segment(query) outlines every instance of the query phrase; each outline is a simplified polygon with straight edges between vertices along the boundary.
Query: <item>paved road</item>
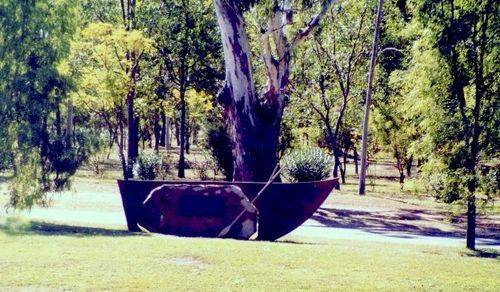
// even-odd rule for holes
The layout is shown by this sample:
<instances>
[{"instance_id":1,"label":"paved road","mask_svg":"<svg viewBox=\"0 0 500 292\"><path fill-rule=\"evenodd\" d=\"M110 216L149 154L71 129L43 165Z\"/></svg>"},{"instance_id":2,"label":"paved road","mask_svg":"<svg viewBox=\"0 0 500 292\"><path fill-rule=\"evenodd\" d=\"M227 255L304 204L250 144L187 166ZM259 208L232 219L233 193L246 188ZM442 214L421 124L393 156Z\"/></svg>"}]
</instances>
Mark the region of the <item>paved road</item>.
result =
<instances>
[{"instance_id":1,"label":"paved road","mask_svg":"<svg viewBox=\"0 0 500 292\"><path fill-rule=\"evenodd\" d=\"M313 238L320 238L340 240L354 240L380 242L395 243L420 244L429 245L452 246L464 247L466 243L465 239L456 237L434 236L426 236L404 232L391 232L375 233L353 228L339 228L326 226L318 223L317 221L310 220L290 234L294 235ZM500 241L496 239L482 238L477 238L476 241L477 248L492 248L500 251Z\"/></svg>"}]
</instances>

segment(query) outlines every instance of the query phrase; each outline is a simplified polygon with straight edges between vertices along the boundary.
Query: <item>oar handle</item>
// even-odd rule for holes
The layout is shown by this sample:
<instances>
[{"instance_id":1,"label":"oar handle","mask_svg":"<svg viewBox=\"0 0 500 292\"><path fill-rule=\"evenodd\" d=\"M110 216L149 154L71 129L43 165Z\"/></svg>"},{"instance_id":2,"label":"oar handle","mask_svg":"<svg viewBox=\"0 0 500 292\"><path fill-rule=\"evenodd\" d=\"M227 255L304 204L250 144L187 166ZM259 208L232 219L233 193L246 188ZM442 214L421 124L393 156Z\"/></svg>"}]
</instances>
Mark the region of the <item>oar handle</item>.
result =
<instances>
[{"instance_id":1,"label":"oar handle","mask_svg":"<svg viewBox=\"0 0 500 292\"><path fill-rule=\"evenodd\" d=\"M250 202L253 204L268 187L276 178L280 173L281 172L281 168L279 168L279 164L277 164L273 171L271 176L270 178L264 186ZM231 224L224 228L218 235L218 237L221 237L225 235L229 232L231 228L240 218L246 211L247 210L243 210L231 223Z\"/></svg>"}]
</instances>

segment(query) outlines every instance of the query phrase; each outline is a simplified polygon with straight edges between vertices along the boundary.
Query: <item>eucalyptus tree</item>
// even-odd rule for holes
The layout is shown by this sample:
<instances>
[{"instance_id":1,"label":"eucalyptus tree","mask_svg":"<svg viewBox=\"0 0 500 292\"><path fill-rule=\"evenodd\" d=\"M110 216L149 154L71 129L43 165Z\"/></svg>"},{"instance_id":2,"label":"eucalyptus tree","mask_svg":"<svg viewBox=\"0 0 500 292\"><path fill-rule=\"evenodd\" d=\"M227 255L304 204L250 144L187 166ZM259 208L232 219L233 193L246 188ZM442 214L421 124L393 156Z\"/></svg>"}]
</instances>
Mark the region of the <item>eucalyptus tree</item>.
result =
<instances>
[{"instance_id":1,"label":"eucalyptus tree","mask_svg":"<svg viewBox=\"0 0 500 292\"><path fill-rule=\"evenodd\" d=\"M225 83L218 96L219 101L223 108L232 143L234 160L234 180L264 181L269 178L278 161L277 153L282 115L287 103L291 61L296 48L316 29L333 5L334 0L326 0L315 3L308 1L260 1L214 0L224 53L225 69ZM262 57L261 77L267 81L261 93L259 93L254 75L253 59L248 30L253 27L246 27L250 23L255 23L258 27L254 36L260 40L258 54ZM251 14L257 19L250 19Z\"/></svg>"}]
</instances>

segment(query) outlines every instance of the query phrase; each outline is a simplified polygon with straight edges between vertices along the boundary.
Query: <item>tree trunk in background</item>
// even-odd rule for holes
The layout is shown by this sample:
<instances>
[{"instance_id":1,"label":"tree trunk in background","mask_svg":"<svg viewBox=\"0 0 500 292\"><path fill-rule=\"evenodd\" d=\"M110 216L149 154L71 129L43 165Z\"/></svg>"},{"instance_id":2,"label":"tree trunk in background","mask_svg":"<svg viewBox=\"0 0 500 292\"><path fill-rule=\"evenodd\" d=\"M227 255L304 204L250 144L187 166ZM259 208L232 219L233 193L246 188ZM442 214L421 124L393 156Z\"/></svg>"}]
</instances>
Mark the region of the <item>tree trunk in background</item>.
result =
<instances>
[{"instance_id":1,"label":"tree trunk in background","mask_svg":"<svg viewBox=\"0 0 500 292\"><path fill-rule=\"evenodd\" d=\"M135 114L135 107L134 102L136 93L135 86L129 90L127 96L127 100L128 122L128 136L127 159L127 174L125 179L133 178L133 166L135 162L138 155L139 143L139 123L138 119ZM135 74L132 73L133 78L135 78ZM136 71L133 68L132 71Z\"/></svg>"},{"instance_id":2,"label":"tree trunk in background","mask_svg":"<svg viewBox=\"0 0 500 292\"><path fill-rule=\"evenodd\" d=\"M162 136L160 124L160 117L156 114L155 113L154 120L153 130L154 134L154 149L157 153L159 150L159 148L162 140L161 137Z\"/></svg>"},{"instance_id":3,"label":"tree trunk in background","mask_svg":"<svg viewBox=\"0 0 500 292\"><path fill-rule=\"evenodd\" d=\"M411 158L405 159L405 161L406 173L408 177L411 177L411 170L413 162L413 157L409 157Z\"/></svg>"},{"instance_id":4,"label":"tree trunk in background","mask_svg":"<svg viewBox=\"0 0 500 292\"><path fill-rule=\"evenodd\" d=\"M189 117L186 117L186 123L185 140L185 150L186 154L190 154L191 140L192 126L190 122L189 121Z\"/></svg>"},{"instance_id":5,"label":"tree trunk in background","mask_svg":"<svg viewBox=\"0 0 500 292\"><path fill-rule=\"evenodd\" d=\"M180 104L180 125L179 152L178 177L183 179L185 176L185 155L187 143L187 106L185 98L185 94L189 87L189 80L188 78L189 74L188 57L189 42L190 24L189 5L190 7L189 1L183 0L182 3L184 15L182 19L184 22L183 29L182 46L179 57L180 64L179 65L179 82Z\"/></svg>"},{"instance_id":6,"label":"tree trunk in background","mask_svg":"<svg viewBox=\"0 0 500 292\"><path fill-rule=\"evenodd\" d=\"M164 143L165 149L170 149L171 147L171 129L170 118L166 116L165 117L164 123L165 125L165 132Z\"/></svg>"},{"instance_id":7,"label":"tree trunk in background","mask_svg":"<svg viewBox=\"0 0 500 292\"><path fill-rule=\"evenodd\" d=\"M180 127L179 122L180 121L176 120L174 122L174 128L176 143L178 147L180 144Z\"/></svg>"},{"instance_id":8,"label":"tree trunk in background","mask_svg":"<svg viewBox=\"0 0 500 292\"><path fill-rule=\"evenodd\" d=\"M118 129L119 132L116 140L118 148L118 152L122 168L122 170L124 178L127 178L128 173L127 162L125 154L125 142L124 127L122 123L120 121Z\"/></svg>"},{"instance_id":9,"label":"tree trunk in background","mask_svg":"<svg viewBox=\"0 0 500 292\"><path fill-rule=\"evenodd\" d=\"M186 135L186 110L185 95L185 91L181 89L180 94L180 109L181 113L180 118L180 129L179 148L179 152L178 173L178 177L180 178L184 178L185 176L185 151L186 141L185 143Z\"/></svg>"},{"instance_id":10,"label":"tree trunk in background","mask_svg":"<svg viewBox=\"0 0 500 292\"><path fill-rule=\"evenodd\" d=\"M191 137L192 135L192 144L194 145L198 145L198 140L199 128L197 127L193 127Z\"/></svg>"},{"instance_id":11,"label":"tree trunk in background","mask_svg":"<svg viewBox=\"0 0 500 292\"><path fill-rule=\"evenodd\" d=\"M354 158L355 174L358 175L358 155L357 150L358 149L354 148L354 154L353 152Z\"/></svg>"},{"instance_id":12,"label":"tree trunk in background","mask_svg":"<svg viewBox=\"0 0 500 292\"><path fill-rule=\"evenodd\" d=\"M166 121L166 116L164 112L162 112L160 116L161 121L160 138L160 145L161 147L165 147L166 143L166 132L167 128Z\"/></svg>"},{"instance_id":13,"label":"tree trunk in background","mask_svg":"<svg viewBox=\"0 0 500 292\"><path fill-rule=\"evenodd\" d=\"M358 191L359 195L365 195L366 183L367 154L367 146L368 132L370 111L371 99L371 94L373 85L373 81L378 48L378 42L380 30L380 26L382 18L382 12L383 0L379 0L378 3L377 13L377 17L375 23L375 27L374 38L372 46L371 58L369 74L368 79L368 85L365 102L365 107L363 125L362 143L361 164L361 172L359 182L359 189Z\"/></svg>"},{"instance_id":14,"label":"tree trunk in background","mask_svg":"<svg viewBox=\"0 0 500 292\"><path fill-rule=\"evenodd\" d=\"M395 150L396 166L396 167L398 170L399 176L400 190L403 190L404 185L405 173L405 169L404 158L401 158L401 157L398 150Z\"/></svg>"},{"instance_id":15,"label":"tree trunk in background","mask_svg":"<svg viewBox=\"0 0 500 292\"><path fill-rule=\"evenodd\" d=\"M347 150L349 149L345 149L343 153L343 160L342 164L343 164L341 171L341 179L343 184L347 183L346 182L346 175L347 157Z\"/></svg>"},{"instance_id":16,"label":"tree trunk in background","mask_svg":"<svg viewBox=\"0 0 500 292\"><path fill-rule=\"evenodd\" d=\"M474 250L475 250L476 228L476 204L475 195L472 195L468 198L467 203L467 225L466 244L467 248Z\"/></svg>"},{"instance_id":17,"label":"tree trunk in background","mask_svg":"<svg viewBox=\"0 0 500 292\"><path fill-rule=\"evenodd\" d=\"M71 145L72 141L74 126L74 111L73 102L71 98L72 97L69 97L67 103L67 110L66 129L66 138L67 140L69 145Z\"/></svg>"},{"instance_id":18,"label":"tree trunk in background","mask_svg":"<svg viewBox=\"0 0 500 292\"><path fill-rule=\"evenodd\" d=\"M59 104L56 109L55 116L56 116L55 123L54 122L56 129L56 133L58 137L60 137L62 133L61 123L62 123L60 107Z\"/></svg>"},{"instance_id":19,"label":"tree trunk in background","mask_svg":"<svg viewBox=\"0 0 500 292\"><path fill-rule=\"evenodd\" d=\"M127 110L128 135L127 148L127 154L126 169L124 179L128 179L133 177L133 166L139 153L139 121L135 113L135 104L134 106L135 98L137 93L136 88L139 76L139 62L138 57L135 52L128 51L126 54L126 58L129 63L129 66L126 71L129 77L129 87L126 98ZM131 0L127 2L127 6L123 0L120 1L122 11L123 25L128 32L136 28L136 17L135 12L136 4L136 0Z\"/></svg>"},{"instance_id":20,"label":"tree trunk in background","mask_svg":"<svg viewBox=\"0 0 500 292\"><path fill-rule=\"evenodd\" d=\"M339 168L341 165L340 156L340 152L338 148L337 141L337 139L336 138L333 146L334 162L333 173L333 177L339 177L338 172L339 174Z\"/></svg>"},{"instance_id":21,"label":"tree trunk in background","mask_svg":"<svg viewBox=\"0 0 500 292\"><path fill-rule=\"evenodd\" d=\"M160 146L166 147L164 148L166 149L170 149L170 126L169 119L164 112L163 114L162 112L161 117L162 125L160 141Z\"/></svg>"}]
</instances>

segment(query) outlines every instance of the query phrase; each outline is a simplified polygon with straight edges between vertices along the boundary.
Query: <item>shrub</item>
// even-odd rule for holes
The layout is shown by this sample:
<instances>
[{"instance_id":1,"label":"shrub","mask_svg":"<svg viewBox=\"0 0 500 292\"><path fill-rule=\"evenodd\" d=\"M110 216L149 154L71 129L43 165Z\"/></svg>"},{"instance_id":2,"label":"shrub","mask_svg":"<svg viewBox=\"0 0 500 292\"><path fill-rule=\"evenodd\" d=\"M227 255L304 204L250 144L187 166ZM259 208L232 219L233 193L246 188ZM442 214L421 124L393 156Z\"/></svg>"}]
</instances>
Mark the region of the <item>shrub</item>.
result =
<instances>
[{"instance_id":1,"label":"shrub","mask_svg":"<svg viewBox=\"0 0 500 292\"><path fill-rule=\"evenodd\" d=\"M136 162L134 166L134 176L140 179L145 180L153 180L159 178L164 179L166 176L170 168L170 166L167 159L161 156L157 153L153 151L145 151L139 155Z\"/></svg>"},{"instance_id":2,"label":"shrub","mask_svg":"<svg viewBox=\"0 0 500 292\"><path fill-rule=\"evenodd\" d=\"M87 161L88 165L94 174L101 177L104 175L105 169L105 162L109 156L108 152L108 148L110 143L110 139L109 134L102 133L95 136L92 141L93 150Z\"/></svg>"},{"instance_id":3,"label":"shrub","mask_svg":"<svg viewBox=\"0 0 500 292\"><path fill-rule=\"evenodd\" d=\"M324 179L328 177L330 173L331 159L329 155L319 148L309 148L305 149L295 150L285 156L282 160L282 166L286 177L290 180L295 182L316 181Z\"/></svg>"},{"instance_id":4,"label":"shrub","mask_svg":"<svg viewBox=\"0 0 500 292\"><path fill-rule=\"evenodd\" d=\"M161 164L156 177L157 179L161 179L163 180L167 179L171 169L171 162L169 158L169 156L162 156L161 159Z\"/></svg>"},{"instance_id":5,"label":"shrub","mask_svg":"<svg viewBox=\"0 0 500 292\"><path fill-rule=\"evenodd\" d=\"M202 161L197 163L196 162L194 170L197 176L200 180L204 181L209 179L208 171L210 168L210 163L207 161Z\"/></svg>"}]
</instances>

